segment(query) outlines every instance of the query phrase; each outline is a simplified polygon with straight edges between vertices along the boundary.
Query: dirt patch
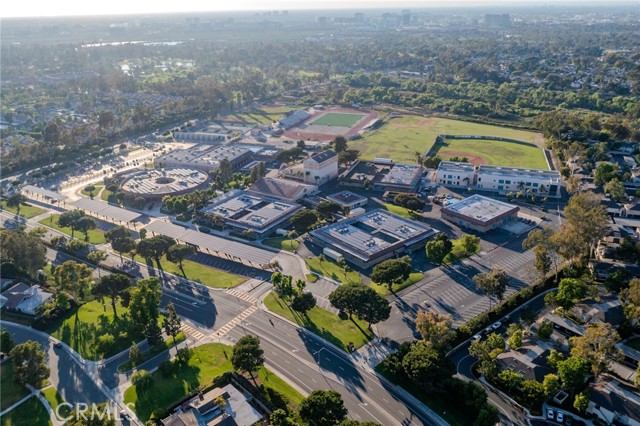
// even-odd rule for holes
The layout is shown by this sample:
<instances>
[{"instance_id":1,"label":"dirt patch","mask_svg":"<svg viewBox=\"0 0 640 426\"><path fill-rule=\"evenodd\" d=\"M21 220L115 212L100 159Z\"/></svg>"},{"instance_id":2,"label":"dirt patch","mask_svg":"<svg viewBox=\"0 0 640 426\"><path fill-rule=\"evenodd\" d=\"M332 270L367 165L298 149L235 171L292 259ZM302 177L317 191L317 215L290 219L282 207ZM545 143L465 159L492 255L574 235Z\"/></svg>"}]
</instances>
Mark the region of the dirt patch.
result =
<instances>
[{"instance_id":1,"label":"dirt patch","mask_svg":"<svg viewBox=\"0 0 640 426\"><path fill-rule=\"evenodd\" d=\"M434 121L426 118L422 118L416 123L401 123L396 121L396 122L390 121L392 122L394 127L401 128L419 128L429 126L434 124Z\"/></svg>"},{"instance_id":2,"label":"dirt patch","mask_svg":"<svg viewBox=\"0 0 640 426\"><path fill-rule=\"evenodd\" d=\"M466 152L461 151L445 150L440 150L435 154L444 160L448 159L451 157L467 157L470 163L474 165L479 165L488 164L488 161L483 157L477 155L473 155Z\"/></svg>"}]
</instances>

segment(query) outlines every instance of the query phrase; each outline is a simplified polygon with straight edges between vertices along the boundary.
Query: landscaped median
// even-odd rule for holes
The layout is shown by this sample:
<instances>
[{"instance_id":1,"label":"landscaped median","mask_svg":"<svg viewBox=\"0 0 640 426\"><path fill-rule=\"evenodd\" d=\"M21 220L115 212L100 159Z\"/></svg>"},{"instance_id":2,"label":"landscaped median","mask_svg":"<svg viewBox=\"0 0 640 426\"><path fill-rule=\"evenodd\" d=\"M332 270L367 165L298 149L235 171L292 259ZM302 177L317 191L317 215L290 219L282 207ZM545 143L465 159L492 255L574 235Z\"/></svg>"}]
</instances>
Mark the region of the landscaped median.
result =
<instances>
[{"instance_id":1,"label":"landscaped median","mask_svg":"<svg viewBox=\"0 0 640 426\"><path fill-rule=\"evenodd\" d=\"M39 215L46 212L45 210L31 205L26 203L21 203L20 208L20 212L19 210L20 215L28 219ZM7 206L6 201L2 201L1 205L3 209L17 215L18 211L17 208L13 207Z\"/></svg>"},{"instance_id":2,"label":"landscaped median","mask_svg":"<svg viewBox=\"0 0 640 426\"><path fill-rule=\"evenodd\" d=\"M190 260L183 260L183 270L175 263L168 261L164 255L160 261L161 269L165 272L184 277L188 279L202 284L212 288L230 288L235 287L247 280L244 277L237 275ZM155 261L146 263L152 267L157 267Z\"/></svg>"},{"instance_id":3,"label":"landscaped median","mask_svg":"<svg viewBox=\"0 0 640 426\"><path fill-rule=\"evenodd\" d=\"M467 252L465 252L465 244L463 243L463 238L468 238L474 236L466 235L459 239L450 240L453 244L452 251L444 258L443 263L444 264L450 265L455 263L480 251L480 246L479 241L473 244L469 244Z\"/></svg>"},{"instance_id":4,"label":"landscaped median","mask_svg":"<svg viewBox=\"0 0 640 426\"><path fill-rule=\"evenodd\" d=\"M299 246L299 241L285 237L272 237L274 238L269 238L262 241L262 244L275 248L279 250L285 250L290 252L294 252Z\"/></svg>"},{"instance_id":5,"label":"landscaped median","mask_svg":"<svg viewBox=\"0 0 640 426\"><path fill-rule=\"evenodd\" d=\"M271 292L264 300L264 305L272 312L281 316L318 335L324 339L346 351L350 343L356 348L361 347L373 338L372 334L367 328L366 322L356 319L347 319L343 320L335 314L317 306L311 309L306 316L292 309L288 303L279 297L275 292Z\"/></svg>"},{"instance_id":6,"label":"landscaped median","mask_svg":"<svg viewBox=\"0 0 640 426\"><path fill-rule=\"evenodd\" d=\"M189 395L193 395L212 383L215 378L233 370L231 359L233 351L232 347L218 343L209 343L191 349L191 353L188 363L181 365L172 363L171 368L161 368L151 375L151 382L144 390L140 390L133 386L129 387L124 394L124 403L134 403L137 416L144 422L150 419L159 419L165 416L170 408L184 399ZM277 405L275 400L279 399L294 409L303 399L302 395L263 366L259 371L257 380L262 383L258 391L266 399ZM280 398L273 398L274 394Z\"/></svg>"},{"instance_id":7,"label":"landscaped median","mask_svg":"<svg viewBox=\"0 0 640 426\"><path fill-rule=\"evenodd\" d=\"M397 292L418 282L423 279L424 275L423 273L418 271L410 272L409 278L402 283L392 285L392 290L390 291L387 285L383 284L379 284L371 282L370 286L379 294L383 296L390 295Z\"/></svg>"},{"instance_id":8,"label":"landscaped median","mask_svg":"<svg viewBox=\"0 0 640 426\"><path fill-rule=\"evenodd\" d=\"M129 309L125 307L118 301L116 305L118 316L115 317L109 302L102 304L99 300L95 300L68 311L59 318L44 327L44 331L67 344L81 355L84 359L97 360L109 357L129 348L132 342L137 342L144 339L144 335L132 333L133 327L128 315ZM113 336L113 342L103 338L101 343L100 336L109 335Z\"/></svg>"},{"instance_id":9,"label":"landscaped median","mask_svg":"<svg viewBox=\"0 0 640 426\"><path fill-rule=\"evenodd\" d=\"M59 214L54 214L50 216L39 221L40 224L47 226L65 234L71 237L71 228L63 227L59 226L58 223ZM88 242L95 245L102 244L106 242L105 238L104 233L101 229L96 228L88 231ZM84 236L81 232L76 230L73 236L82 240Z\"/></svg>"}]
</instances>

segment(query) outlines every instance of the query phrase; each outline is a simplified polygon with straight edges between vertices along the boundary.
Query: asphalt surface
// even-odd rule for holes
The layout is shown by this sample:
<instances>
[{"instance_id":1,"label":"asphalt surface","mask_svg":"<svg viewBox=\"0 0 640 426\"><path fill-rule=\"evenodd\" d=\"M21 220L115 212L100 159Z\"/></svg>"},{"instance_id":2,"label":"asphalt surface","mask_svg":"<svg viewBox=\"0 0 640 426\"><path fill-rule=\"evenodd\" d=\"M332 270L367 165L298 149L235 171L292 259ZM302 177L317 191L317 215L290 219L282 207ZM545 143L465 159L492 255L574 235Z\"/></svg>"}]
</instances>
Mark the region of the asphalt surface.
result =
<instances>
[{"instance_id":1,"label":"asphalt surface","mask_svg":"<svg viewBox=\"0 0 640 426\"><path fill-rule=\"evenodd\" d=\"M360 420L376 421L386 426L397 425L436 425L418 407L395 392L395 386L386 383L374 374L362 368L354 357L334 349L302 330L264 311L258 310L225 336L233 343L246 334L258 335L261 339L261 346L265 352L266 364L306 394L315 389L332 389L340 392L351 417Z\"/></svg>"},{"instance_id":2,"label":"asphalt surface","mask_svg":"<svg viewBox=\"0 0 640 426\"><path fill-rule=\"evenodd\" d=\"M468 340L466 343L450 353L449 357L456 367L457 376L464 380L474 381L482 386L487 392L489 401L498 407L502 424L508 425L527 426L526 417L524 411L519 407L514 405L509 401L505 399L491 388L485 385L477 379L472 370L476 360L468 352L470 342ZM521 309L527 305L536 312L541 311L544 307L544 293L529 302L529 303L522 306L509 315L508 319L502 319L502 326L497 332L504 333L509 323L519 322ZM544 424L543 420L540 424Z\"/></svg>"},{"instance_id":3,"label":"asphalt surface","mask_svg":"<svg viewBox=\"0 0 640 426\"><path fill-rule=\"evenodd\" d=\"M15 324L3 321L1 326L8 330L13 336L17 343L22 343L29 340L33 340L39 342L43 347L48 357L48 365L50 369L50 383L57 389L64 401L72 404L77 403L99 403L107 400L106 395L97 387L92 379L85 371L84 367L63 347L59 348L55 348L49 338L45 337L41 333L31 329L26 329Z\"/></svg>"}]
</instances>

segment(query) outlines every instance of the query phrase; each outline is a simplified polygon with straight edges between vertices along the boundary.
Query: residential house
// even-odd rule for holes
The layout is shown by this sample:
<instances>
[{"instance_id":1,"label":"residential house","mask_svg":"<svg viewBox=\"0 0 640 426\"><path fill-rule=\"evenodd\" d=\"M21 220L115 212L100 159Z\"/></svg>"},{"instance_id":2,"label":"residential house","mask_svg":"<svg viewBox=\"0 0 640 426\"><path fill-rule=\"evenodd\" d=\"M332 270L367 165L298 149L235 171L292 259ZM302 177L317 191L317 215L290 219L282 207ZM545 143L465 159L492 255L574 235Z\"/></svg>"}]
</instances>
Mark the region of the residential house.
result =
<instances>
[{"instance_id":1,"label":"residential house","mask_svg":"<svg viewBox=\"0 0 640 426\"><path fill-rule=\"evenodd\" d=\"M545 375L553 373L552 369L548 366L546 360L551 348L551 344L532 337L524 340L523 345L519 349L506 351L498 355L496 360L501 370L510 370L519 374L526 380L533 380L542 382Z\"/></svg>"},{"instance_id":2,"label":"residential house","mask_svg":"<svg viewBox=\"0 0 640 426\"><path fill-rule=\"evenodd\" d=\"M590 403L587 412L596 416L607 424L615 425L634 426L640 426L640 396L635 388L621 383L607 376L606 376L589 386Z\"/></svg>"},{"instance_id":3,"label":"residential house","mask_svg":"<svg viewBox=\"0 0 640 426\"><path fill-rule=\"evenodd\" d=\"M43 304L47 303L53 298L53 294L43 290L37 285L30 286L30 285L23 283L18 283L1 294L7 299L4 304L5 309L17 311L29 315L36 315Z\"/></svg>"}]
</instances>

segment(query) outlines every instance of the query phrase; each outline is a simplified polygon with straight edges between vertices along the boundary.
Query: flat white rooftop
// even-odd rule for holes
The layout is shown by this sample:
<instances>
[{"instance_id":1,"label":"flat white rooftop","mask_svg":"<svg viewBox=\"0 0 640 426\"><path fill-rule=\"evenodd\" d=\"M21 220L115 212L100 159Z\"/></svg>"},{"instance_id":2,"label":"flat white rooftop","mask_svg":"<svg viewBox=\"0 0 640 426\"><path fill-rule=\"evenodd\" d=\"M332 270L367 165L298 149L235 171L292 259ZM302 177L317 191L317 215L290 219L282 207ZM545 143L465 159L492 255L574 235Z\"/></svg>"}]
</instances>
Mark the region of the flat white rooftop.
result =
<instances>
[{"instance_id":1,"label":"flat white rooftop","mask_svg":"<svg viewBox=\"0 0 640 426\"><path fill-rule=\"evenodd\" d=\"M497 200L476 194L442 208L442 212L454 212L458 217L474 219L476 221L486 223L494 219L510 213L516 213L519 209L519 207Z\"/></svg>"}]
</instances>

